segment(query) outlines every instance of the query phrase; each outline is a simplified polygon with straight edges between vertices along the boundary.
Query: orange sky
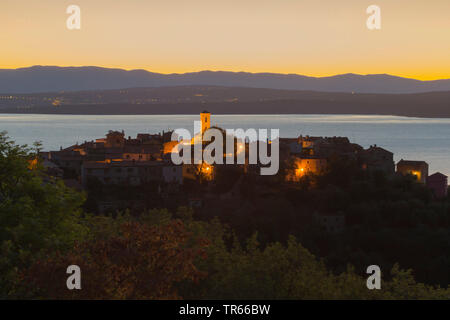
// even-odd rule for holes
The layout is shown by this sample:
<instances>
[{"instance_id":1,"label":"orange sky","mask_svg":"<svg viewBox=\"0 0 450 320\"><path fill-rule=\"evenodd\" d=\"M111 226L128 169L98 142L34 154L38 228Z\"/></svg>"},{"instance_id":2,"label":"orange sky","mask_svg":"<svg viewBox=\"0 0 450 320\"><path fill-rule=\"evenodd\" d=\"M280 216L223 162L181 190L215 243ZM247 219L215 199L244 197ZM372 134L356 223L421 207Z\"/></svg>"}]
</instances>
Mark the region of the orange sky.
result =
<instances>
[{"instance_id":1,"label":"orange sky","mask_svg":"<svg viewBox=\"0 0 450 320\"><path fill-rule=\"evenodd\" d=\"M164 73L210 70L293 73L322 76L352 72L362 74L384 73L421 79L450 78L450 0L212 0L41 0L37 1L13 0L0 0L0 68L14 68L35 65L50 65L71 66L92 65L130 69L142 69ZM382 30L372 32L366 28L366 8L372 4L380 5L382 12ZM74 3L81 7L82 25L80 31L71 31L66 28L66 7Z\"/></svg>"}]
</instances>

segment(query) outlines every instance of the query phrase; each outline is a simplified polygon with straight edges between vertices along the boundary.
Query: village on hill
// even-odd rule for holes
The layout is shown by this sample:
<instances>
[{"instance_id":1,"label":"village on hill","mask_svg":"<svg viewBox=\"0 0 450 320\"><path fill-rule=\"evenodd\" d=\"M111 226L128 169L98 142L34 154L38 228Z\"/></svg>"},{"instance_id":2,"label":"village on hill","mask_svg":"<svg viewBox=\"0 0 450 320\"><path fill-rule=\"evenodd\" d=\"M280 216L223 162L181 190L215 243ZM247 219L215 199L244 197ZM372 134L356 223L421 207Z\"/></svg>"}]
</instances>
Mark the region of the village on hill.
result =
<instances>
[{"instance_id":1,"label":"village on hill","mask_svg":"<svg viewBox=\"0 0 450 320\"><path fill-rule=\"evenodd\" d=\"M282 188L298 185L313 176L320 176L327 173L331 164L337 161L354 163L360 170L368 172L380 172L389 177L397 175L411 175L420 183L426 185L436 198L445 198L447 194L447 177L439 172L429 175L427 162L403 160L395 165L392 152L375 145L365 149L359 145L352 143L345 137L323 137L301 136L294 138L279 138L280 171L274 176L258 176L260 163L253 164L249 163L249 150L256 141L245 141L243 150L235 150L237 154L245 151L245 164L211 164L203 162L199 164L184 163L178 166L172 163L171 154L179 141L171 141L172 131L154 134L142 133L133 138L125 136L125 132L109 131L105 137L53 151L40 153L49 174L62 178L68 186L88 191L92 211L101 212L129 209L140 210L155 207L174 207L184 205L201 209L209 203L222 202L233 211L253 206L242 199L243 180L254 181L250 188L262 197L271 193L274 187ZM209 112L201 112L202 134L211 128ZM340 227L346 224L343 216ZM118 192L103 192L107 189ZM208 144L202 140L203 148ZM269 150L272 144L268 141Z\"/></svg>"}]
</instances>

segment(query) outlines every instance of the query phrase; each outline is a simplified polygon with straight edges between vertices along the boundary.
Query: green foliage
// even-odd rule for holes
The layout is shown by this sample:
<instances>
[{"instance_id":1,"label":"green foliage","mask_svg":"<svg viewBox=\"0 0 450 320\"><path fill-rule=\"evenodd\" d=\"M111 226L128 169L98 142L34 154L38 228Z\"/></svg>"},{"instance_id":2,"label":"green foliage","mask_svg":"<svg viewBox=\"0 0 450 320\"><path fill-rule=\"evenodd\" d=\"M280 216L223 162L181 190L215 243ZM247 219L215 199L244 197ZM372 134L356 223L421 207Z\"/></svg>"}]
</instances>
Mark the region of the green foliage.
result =
<instances>
[{"instance_id":1,"label":"green foliage","mask_svg":"<svg viewBox=\"0 0 450 320\"><path fill-rule=\"evenodd\" d=\"M398 264L394 266L390 275L391 280L382 282L382 290L367 290L366 279L356 273L352 266L337 275L329 271L323 262L319 260L306 249L291 236L285 245L277 242L261 246L256 233L242 244L238 240L232 232L215 219L208 223L192 220L186 223L187 227L197 237L205 237L210 240L206 259L198 259L195 264L208 275L197 283L185 283L180 290L182 297L189 299L448 299L450 295L450 289L435 288L415 282L411 271L400 270Z\"/></svg>"},{"instance_id":2,"label":"green foliage","mask_svg":"<svg viewBox=\"0 0 450 320\"><path fill-rule=\"evenodd\" d=\"M43 252L47 250L64 249L70 248L76 239L82 239L87 232L87 228L82 225L80 218L81 212L79 208L84 200L82 195L65 187L61 181L52 180L45 176L41 167L37 161L37 151L27 147L15 145L4 133L0 133L0 258L0 297L4 297L14 295L14 285L17 281L18 270L27 266Z\"/></svg>"},{"instance_id":3,"label":"green foliage","mask_svg":"<svg viewBox=\"0 0 450 320\"><path fill-rule=\"evenodd\" d=\"M333 170L323 177L315 177L300 187L281 191L264 201L254 214L240 217L230 212L232 228L222 224L217 218L199 222L190 208L179 208L174 214L166 209L153 209L134 216L127 211L107 216L93 216L82 212L83 195L65 187L63 183L47 176L37 160L37 149L14 145L2 132L0 141L0 298L118 298L261 299L450 299L450 289L435 287L416 282L414 278L418 273L428 283L440 281L448 285L450 208L447 202L433 202L423 187L405 178L387 179L381 175L366 176L348 165L336 163L336 170L347 173L350 178L344 179ZM343 211L347 218L347 231L338 235L326 235L310 221L311 212ZM80 264L90 286L78 296L68 292L65 286L65 268L70 264ZM374 263L391 272L383 273L382 290L367 290L365 268ZM401 270L396 261L403 267L414 266L414 270ZM259 200L254 193L248 193L248 199ZM289 233L297 235L299 242ZM320 260L315 255L327 258Z\"/></svg>"},{"instance_id":4,"label":"green foliage","mask_svg":"<svg viewBox=\"0 0 450 320\"><path fill-rule=\"evenodd\" d=\"M25 282L32 284L32 289L37 297L56 299L179 299L176 284L184 280L195 282L205 275L195 267L192 261L196 258L204 255L205 241L199 241L191 246L186 244L190 239L184 224L179 220L174 219L165 224L157 225L135 222L121 222L118 232L104 239L91 239L75 245L73 249L65 253L58 253L45 259L39 260L24 272ZM72 264L78 265L82 271L82 290L69 291L64 281L66 268Z\"/></svg>"},{"instance_id":5,"label":"green foliage","mask_svg":"<svg viewBox=\"0 0 450 320\"><path fill-rule=\"evenodd\" d=\"M355 163L341 159L331 159L329 169L323 176L308 176L295 183L280 184L275 188L269 184L259 183L250 184L248 188L258 188L267 192L254 193L248 202L226 214L211 206L207 208L209 216L217 215L224 222L229 224L237 233L241 241L257 230L260 234L259 239L263 246L276 241L286 243L288 235L295 235L305 247L318 257L323 258L328 268L337 273L345 271L348 263L354 265L361 276L364 266L376 263L384 270L389 270L398 262L402 268L413 269L416 280L429 284L447 286L450 282L450 204L448 200L436 201L431 198L430 190L423 185L414 181L413 177L389 176L381 172L364 171ZM345 226L342 232L335 234L325 232L313 217L315 213L329 215L339 214L345 216Z\"/></svg>"}]
</instances>

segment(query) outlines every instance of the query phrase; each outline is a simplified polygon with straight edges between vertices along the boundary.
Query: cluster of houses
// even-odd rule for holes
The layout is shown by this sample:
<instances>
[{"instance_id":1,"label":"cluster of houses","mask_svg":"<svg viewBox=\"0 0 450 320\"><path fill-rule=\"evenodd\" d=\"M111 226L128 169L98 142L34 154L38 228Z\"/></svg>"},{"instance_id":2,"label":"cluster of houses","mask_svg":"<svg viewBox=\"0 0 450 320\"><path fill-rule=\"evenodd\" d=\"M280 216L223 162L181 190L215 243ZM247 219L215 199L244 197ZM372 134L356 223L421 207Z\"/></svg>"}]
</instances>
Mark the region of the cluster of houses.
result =
<instances>
[{"instance_id":1,"label":"cluster of houses","mask_svg":"<svg viewBox=\"0 0 450 320\"><path fill-rule=\"evenodd\" d=\"M439 172L429 175L429 167L427 163L423 161L411 161L402 159L398 162L397 167L397 172L404 175L411 175L415 176L418 182L425 184L431 190L436 198L443 198L447 197L448 193L448 177L445 175Z\"/></svg>"},{"instance_id":2,"label":"cluster of houses","mask_svg":"<svg viewBox=\"0 0 450 320\"><path fill-rule=\"evenodd\" d=\"M105 185L111 184L136 186L152 182L161 182L182 184L183 180L182 167L173 165L164 155L164 144L170 141L172 132L165 132L158 134L138 134L136 138L126 137L123 131L110 131L105 138L74 145L64 149L43 153L44 165L52 168L56 165L64 174L66 180L76 180L82 187L86 187L90 180L95 179Z\"/></svg>"},{"instance_id":3,"label":"cluster of houses","mask_svg":"<svg viewBox=\"0 0 450 320\"><path fill-rule=\"evenodd\" d=\"M147 184L180 186L187 179L196 180L200 175L213 182L216 169L219 165L196 165L186 164L176 165L172 163L171 153L179 141L171 141L172 131L155 134L139 134L134 138L126 137L123 131L109 131L105 138L74 145L64 149L42 153L44 164L51 175L63 177L67 185L80 189L87 188L90 181L96 181L104 185L139 186ZM295 183L308 174L320 175L326 172L330 162L335 157L354 160L361 165L364 170L373 171L381 171L389 175L399 174L415 176L418 182L425 184L430 188L436 198L447 198L448 177L440 173L428 175L428 164L423 161L402 160L395 165L393 153L378 146L374 145L366 149L357 144L351 143L347 137L322 137L300 136L296 138L279 138L280 164L285 164L286 170L281 170L285 181ZM338 232L346 222L338 215L316 217L332 232ZM255 166L248 165L248 152L251 142L245 141L246 163L235 167L245 173L256 172ZM210 113L204 110L200 116L202 133L210 128ZM272 145L270 140L267 145Z\"/></svg>"},{"instance_id":4,"label":"cluster of houses","mask_svg":"<svg viewBox=\"0 0 450 320\"><path fill-rule=\"evenodd\" d=\"M448 177L440 172L429 175L429 165L424 161L401 160L395 165L393 153L376 145L373 145L366 149L356 144L351 143L346 137L305 137L301 136L294 139L286 139L280 138L280 146L289 151L284 153L284 158L294 159L295 165L294 169L287 173L286 179L292 181L298 180L304 175L309 173L320 174L325 172L329 160L335 156L344 157L348 159L355 160L360 164L364 170L373 171L381 171L389 175L397 174L414 176L418 182L424 184L432 191L435 198L443 198L447 197L448 191Z\"/></svg>"},{"instance_id":5,"label":"cluster of houses","mask_svg":"<svg viewBox=\"0 0 450 320\"><path fill-rule=\"evenodd\" d=\"M320 174L325 172L329 160L334 156L344 157L348 159L355 160L362 165L362 169L370 171L381 171L390 176L397 174L414 176L417 182L424 184L430 189L436 199L442 199L447 197L448 193L448 177L440 172L429 175L429 167L427 163L423 161L400 160L395 166L393 153L376 145L372 145L367 150L356 144L352 144L346 137L317 137L302 136L292 139L280 139L280 147L283 151L283 160L290 159L294 161L294 168L286 173L286 180L291 181L298 181L303 176L309 173ZM327 233L339 233L344 230L346 223L344 214L340 212L326 213L322 212L313 214L314 221Z\"/></svg>"},{"instance_id":6,"label":"cluster of houses","mask_svg":"<svg viewBox=\"0 0 450 320\"><path fill-rule=\"evenodd\" d=\"M190 164L176 165L172 163L170 155L177 141L171 141L172 131L155 134L138 134L136 138L126 137L124 132L110 131L105 138L74 145L64 149L43 153L46 166L56 174L60 168L74 185L77 181L84 188L91 179L95 179L106 185L110 184L138 186L147 183L167 183L182 184L185 178L195 179L197 168ZM326 172L329 161L336 156L358 161L365 170L382 171L389 175L396 172L405 175L410 174L416 176L418 182L426 184L434 193L437 198L446 197L448 186L447 177L439 172L429 176L427 163L423 161L414 161L402 160L395 166L393 153L378 146L374 145L366 149L357 144L351 143L347 137L322 137L300 136L296 138L279 138L280 153L280 163L291 163L290 168L284 172L286 181L297 181L303 176L309 174L321 174ZM208 111L201 112L202 133L210 128L210 115ZM214 166L207 165L198 172L206 174L212 179ZM245 149L249 149L248 142Z\"/></svg>"}]
</instances>

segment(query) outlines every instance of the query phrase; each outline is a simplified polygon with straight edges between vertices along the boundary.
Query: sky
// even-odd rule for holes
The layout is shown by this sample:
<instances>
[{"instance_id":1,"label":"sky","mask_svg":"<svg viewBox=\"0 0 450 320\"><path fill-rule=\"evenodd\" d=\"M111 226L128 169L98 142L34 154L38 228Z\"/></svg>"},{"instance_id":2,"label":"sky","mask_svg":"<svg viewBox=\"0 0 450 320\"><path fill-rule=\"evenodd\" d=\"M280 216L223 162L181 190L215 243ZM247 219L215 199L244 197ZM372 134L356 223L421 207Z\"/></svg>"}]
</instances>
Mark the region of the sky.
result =
<instances>
[{"instance_id":1,"label":"sky","mask_svg":"<svg viewBox=\"0 0 450 320\"><path fill-rule=\"evenodd\" d=\"M142 69L162 73L178 73L213 70L257 72L292 73L314 76L327 76L346 73L371 74L385 73L424 80L450 78L450 0L215 0L0 0L0 68L16 68L37 65L82 66L97 66L129 69ZM70 30L66 28L67 7L74 4L81 8L81 30ZM375 4L381 8L381 30L369 30L365 24L369 16L366 12L367 7Z\"/></svg>"}]
</instances>

